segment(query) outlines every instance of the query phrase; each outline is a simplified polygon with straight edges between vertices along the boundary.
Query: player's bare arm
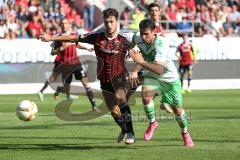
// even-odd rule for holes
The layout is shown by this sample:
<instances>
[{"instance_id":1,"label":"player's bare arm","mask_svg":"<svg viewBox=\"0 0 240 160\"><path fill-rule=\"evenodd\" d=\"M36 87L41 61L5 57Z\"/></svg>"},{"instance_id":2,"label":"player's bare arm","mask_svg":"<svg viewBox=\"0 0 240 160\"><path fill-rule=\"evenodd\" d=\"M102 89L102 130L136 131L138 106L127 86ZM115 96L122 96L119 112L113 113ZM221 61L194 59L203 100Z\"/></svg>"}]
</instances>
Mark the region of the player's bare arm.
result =
<instances>
[{"instance_id":1,"label":"player's bare arm","mask_svg":"<svg viewBox=\"0 0 240 160\"><path fill-rule=\"evenodd\" d=\"M144 59L140 52L133 50L131 50L130 53L131 58L137 63L143 67L155 73L156 74L160 75L164 73L165 72L166 64L162 62L159 61L155 63L150 63L144 60Z\"/></svg>"},{"instance_id":2,"label":"player's bare arm","mask_svg":"<svg viewBox=\"0 0 240 160\"><path fill-rule=\"evenodd\" d=\"M66 35L56 36L52 36L46 33L43 33L39 35L39 39L40 39L45 42L54 41L62 41L69 42L69 41L73 42L77 42L78 40L78 36L76 35Z\"/></svg>"},{"instance_id":3,"label":"player's bare arm","mask_svg":"<svg viewBox=\"0 0 240 160\"><path fill-rule=\"evenodd\" d=\"M94 51L94 48L93 47L89 48L81 44L77 44L77 48L80 49L88 50L90 52Z\"/></svg>"}]
</instances>

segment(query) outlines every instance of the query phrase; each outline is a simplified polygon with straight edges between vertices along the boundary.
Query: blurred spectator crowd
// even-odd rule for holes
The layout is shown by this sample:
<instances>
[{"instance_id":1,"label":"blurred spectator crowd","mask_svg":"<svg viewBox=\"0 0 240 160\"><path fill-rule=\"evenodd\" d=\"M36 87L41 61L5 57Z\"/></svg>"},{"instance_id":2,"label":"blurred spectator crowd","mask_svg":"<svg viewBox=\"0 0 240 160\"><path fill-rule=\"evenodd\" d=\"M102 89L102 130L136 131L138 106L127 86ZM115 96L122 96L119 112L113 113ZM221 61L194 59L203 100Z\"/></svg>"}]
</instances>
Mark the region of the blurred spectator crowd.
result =
<instances>
[{"instance_id":1,"label":"blurred spectator crowd","mask_svg":"<svg viewBox=\"0 0 240 160\"><path fill-rule=\"evenodd\" d=\"M143 17L143 16L148 17L148 5L153 2L159 4L161 8L161 17L160 21L163 29L168 31L185 32L189 32L190 35L194 36L199 37L203 36L207 34L211 34L215 36L225 36L234 37L240 35L240 0L154 0L131 0L136 4L136 8L131 9L127 6L121 15L122 25L120 26L124 29L129 28L133 30L137 28L134 25L136 21L140 21Z\"/></svg>"},{"instance_id":2,"label":"blurred spectator crowd","mask_svg":"<svg viewBox=\"0 0 240 160\"><path fill-rule=\"evenodd\" d=\"M83 29L84 24L83 20L83 16L76 11L71 5L64 0L0 0L0 39L4 39L4 38L8 39L25 38L34 38L43 31L52 34L57 34L60 30L59 23L61 18L65 17L71 22L72 26L72 30L76 32L80 32L85 29Z\"/></svg>"},{"instance_id":3,"label":"blurred spectator crowd","mask_svg":"<svg viewBox=\"0 0 240 160\"><path fill-rule=\"evenodd\" d=\"M209 34L216 36L232 37L240 35L240 0L154 0L132 0L136 7L131 9L127 6L121 14L121 28L137 31L139 22L144 18L148 16L148 5L153 2L159 4L161 8L161 17L160 21L163 29L167 31L188 32L193 36L200 37ZM0 39L32 38L34 38L43 31L52 34L57 34L60 30L59 23L61 18L66 17L71 22L72 30L79 33L92 30L94 26L90 25L90 28L86 28L86 21L84 25L84 14L76 10L71 4L72 1L62 0L0 0ZM90 17L90 23L93 18ZM91 9L87 10L91 13Z\"/></svg>"}]
</instances>

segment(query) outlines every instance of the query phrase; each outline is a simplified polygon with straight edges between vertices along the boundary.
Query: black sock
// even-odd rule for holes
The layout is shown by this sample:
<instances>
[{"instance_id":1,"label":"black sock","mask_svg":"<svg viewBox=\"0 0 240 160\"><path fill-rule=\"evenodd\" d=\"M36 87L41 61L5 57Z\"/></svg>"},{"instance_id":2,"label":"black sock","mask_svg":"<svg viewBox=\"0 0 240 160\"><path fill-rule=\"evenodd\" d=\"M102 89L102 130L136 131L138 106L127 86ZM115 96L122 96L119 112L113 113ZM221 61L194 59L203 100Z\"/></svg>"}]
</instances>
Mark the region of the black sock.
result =
<instances>
[{"instance_id":1,"label":"black sock","mask_svg":"<svg viewBox=\"0 0 240 160\"><path fill-rule=\"evenodd\" d=\"M47 80L44 84L43 88L39 91L42 93L43 93L44 90L48 87L49 83Z\"/></svg>"},{"instance_id":2,"label":"black sock","mask_svg":"<svg viewBox=\"0 0 240 160\"><path fill-rule=\"evenodd\" d=\"M184 77L181 73L180 79L182 88L183 88L183 79Z\"/></svg>"},{"instance_id":3,"label":"black sock","mask_svg":"<svg viewBox=\"0 0 240 160\"><path fill-rule=\"evenodd\" d=\"M188 87L190 87L191 78L188 78Z\"/></svg>"},{"instance_id":4,"label":"black sock","mask_svg":"<svg viewBox=\"0 0 240 160\"><path fill-rule=\"evenodd\" d=\"M58 96L61 91L62 91L62 87L58 86L57 87L57 88L54 94L54 96Z\"/></svg>"},{"instance_id":5,"label":"black sock","mask_svg":"<svg viewBox=\"0 0 240 160\"><path fill-rule=\"evenodd\" d=\"M122 131L122 132L127 133L127 130L126 123L125 123L123 115L122 115L119 117L113 116L113 117L115 121L120 127Z\"/></svg>"},{"instance_id":6,"label":"black sock","mask_svg":"<svg viewBox=\"0 0 240 160\"><path fill-rule=\"evenodd\" d=\"M96 104L93 93L91 88L89 87L90 88L86 88L86 92L89 100L92 106L92 108L96 107Z\"/></svg>"},{"instance_id":7,"label":"black sock","mask_svg":"<svg viewBox=\"0 0 240 160\"><path fill-rule=\"evenodd\" d=\"M133 126L132 123L131 110L128 104L124 104L123 106L122 104L120 109L125 121L127 130L127 133L130 133L134 134Z\"/></svg>"}]
</instances>

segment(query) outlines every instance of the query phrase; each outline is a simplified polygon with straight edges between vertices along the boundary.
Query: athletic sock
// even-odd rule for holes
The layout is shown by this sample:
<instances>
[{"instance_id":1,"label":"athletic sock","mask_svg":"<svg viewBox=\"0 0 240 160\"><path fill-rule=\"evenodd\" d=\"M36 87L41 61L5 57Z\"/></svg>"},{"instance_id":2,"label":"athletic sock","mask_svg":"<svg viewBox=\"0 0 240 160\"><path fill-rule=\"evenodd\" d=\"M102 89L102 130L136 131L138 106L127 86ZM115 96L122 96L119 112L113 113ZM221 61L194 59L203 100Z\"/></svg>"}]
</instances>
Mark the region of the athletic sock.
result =
<instances>
[{"instance_id":1,"label":"athletic sock","mask_svg":"<svg viewBox=\"0 0 240 160\"><path fill-rule=\"evenodd\" d=\"M132 123L131 110L128 104L123 104L125 105L121 105L120 111L121 109L121 114L122 114L126 124L127 132L128 133L132 133L134 136L134 132Z\"/></svg>"},{"instance_id":2,"label":"athletic sock","mask_svg":"<svg viewBox=\"0 0 240 160\"><path fill-rule=\"evenodd\" d=\"M127 130L126 123L125 123L123 115L122 115L119 117L113 116L113 118L118 125L119 127L120 125L120 127L122 131L122 132L127 133Z\"/></svg>"},{"instance_id":3,"label":"athletic sock","mask_svg":"<svg viewBox=\"0 0 240 160\"><path fill-rule=\"evenodd\" d=\"M181 129L182 134L183 133L187 133L187 116L185 112L184 111L183 109L181 116L175 116L175 118L177 121Z\"/></svg>"},{"instance_id":4,"label":"athletic sock","mask_svg":"<svg viewBox=\"0 0 240 160\"><path fill-rule=\"evenodd\" d=\"M144 110L149 121L151 123L155 121L155 113L154 104L152 100L149 104L145 105L144 106Z\"/></svg>"},{"instance_id":5,"label":"athletic sock","mask_svg":"<svg viewBox=\"0 0 240 160\"><path fill-rule=\"evenodd\" d=\"M44 90L48 87L49 83L48 79L47 82L46 80L43 87L40 91L42 94Z\"/></svg>"},{"instance_id":6,"label":"athletic sock","mask_svg":"<svg viewBox=\"0 0 240 160\"><path fill-rule=\"evenodd\" d=\"M188 89L190 87L191 79L192 78L188 78Z\"/></svg>"},{"instance_id":7,"label":"athletic sock","mask_svg":"<svg viewBox=\"0 0 240 160\"><path fill-rule=\"evenodd\" d=\"M62 90L62 87L58 86L57 85L57 89L55 91L54 96L59 96L59 94Z\"/></svg>"},{"instance_id":8,"label":"athletic sock","mask_svg":"<svg viewBox=\"0 0 240 160\"><path fill-rule=\"evenodd\" d=\"M180 76L180 78L182 89L183 87L184 74L181 73Z\"/></svg>"},{"instance_id":9,"label":"athletic sock","mask_svg":"<svg viewBox=\"0 0 240 160\"><path fill-rule=\"evenodd\" d=\"M89 87L90 88L86 88L86 92L89 100L92 106L92 108L96 107L96 104L93 92L91 88Z\"/></svg>"}]
</instances>

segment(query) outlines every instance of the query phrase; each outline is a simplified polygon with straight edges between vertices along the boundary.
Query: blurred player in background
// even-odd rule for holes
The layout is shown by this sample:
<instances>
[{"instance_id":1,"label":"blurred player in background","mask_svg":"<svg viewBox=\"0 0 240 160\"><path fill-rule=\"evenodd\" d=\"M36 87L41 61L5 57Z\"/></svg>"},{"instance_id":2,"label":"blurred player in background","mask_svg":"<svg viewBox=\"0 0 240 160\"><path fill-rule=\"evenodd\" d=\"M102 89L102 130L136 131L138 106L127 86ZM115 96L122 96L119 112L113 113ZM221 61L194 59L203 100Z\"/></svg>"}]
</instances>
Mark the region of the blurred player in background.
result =
<instances>
[{"instance_id":1,"label":"blurred player in background","mask_svg":"<svg viewBox=\"0 0 240 160\"><path fill-rule=\"evenodd\" d=\"M56 81L57 76L62 73L62 78L64 86L62 87L57 87L55 94L54 93L55 98L57 98L59 93L63 92L67 94L67 98L71 98L69 93L70 89L70 85L72 81L72 76L74 75L76 79L81 81L86 91L88 98L91 103L93 111L99 112L100 110L97 108L94 96L91 88L89 85L88 81L84 67L81 63L79 58L77 55L77 48L91 51L94 49L89 49L77 43L63 42L56 41L55 43L58 43L57 47L53 47L51 54L53 55L57 54L57 66L55 62L55 67L52 76L50 77L51 81ZM74 35L74 33L71 33L71 29L68 20L64 18L64 19L61 20L60 24L62 31L61 35ZM44 84L48 84L50 83L46 83ZM46 88L45 86L42 88ZM43 89L39 92L43 91Z\"/></svg>"},{"instance_id":2,"label":"blurred player in background","mask_svg":"<svg viewBox=\"0 0 240 160\"><path fill-rule=\"evenodd\" d=\"M74 36L76 35L64 36L51 36L47 34L43 34L38 37L45 41L74 41L87 43L95 45L94 46L95 53L97 57L97 72L101 87L104 100L108 108L111 112L112 117L121 129L121 131L117 139L117 142L122 142L125 138L125 144L132 144L135 142L135 138L132 123L131 115L131 111L127 101L128 87L127 78L128 74L127 69L125 65L125 60L128 48L129 48L131 43L129 39L119 32L118 27L118 10L110 8L103 11L104 29L97 32L93 32L85 35Z\"/></svg>"},{"instance_id":3,"label":"blurred player in background","mask_svg":"<svg viewBox=\"0 0 240 160\"><path fill-rule=\"evenodd\" d=\"M57 73L56 72L57 66L58 68L60 64L61 54L58 54L58 52L55 52L62 46L62 42L56 41L51 44L52 49L51 51L51 55L56 55L54 62L54 66L51 74L48 80L45 81L44 85L37 94L38 94L38 96L40 100L40 101L44 101L44 93L43 93L47 87L48 87L50 83L52 83L56 82L57 78L59 74ZM67 98L72 100L77 98L79 97L74 95L68 94L67 93ZM56 98L54 99L59 98L55 96L58 95L57 91L56 93L55 91L54 98ZM81 49L85 49L85 47L81 48L81 46L78 47Z\"/></svg>"},{"instance_id":4,"label":"blurred player in background","mask_svg":"<svg viewBox=\"0 0 240 160\"><path fill-rule=\"evenodd\" d=\"M184 36L183 34L183 41L178 47L176 53L177 58L178 56L179 62L179 71L182 88L182 93L188 92L186 93L191 93L191 84L193 68L193 63L196 63L196 50L194 50L192 45L189 41L188 36L186 33ZM184 77L187 72L187 78L188 82L187 86L187 90L185 91L183 87L184 87L183 80L184 82Z\"/></svg>"},{"instance_id":5,"label":"blurred player in background","mask_svg":"<svg viewBox=\"0 0 240 160\"><path fill-rule=\"evenodd\" d=\"M187 129L187 117L182 107L182 102L181 85L176 68L173 61L173 57L169 53L169 46L165 42L164 38L156 35L154 29L155 31L155 25L153 21L149 19L145 19L139 23L140 33L136 33L133 38L134 42L138 47L140 49L141 53L134 49L131 50L130 53L131 58L137 63L130 77L132 82L137 81L137 73L141 66L148 70L144 75L142 90L142 97L145 111L148 119L150 123L144 135L144 139L147 141L151 140L155 129L158 127L158 123L155 118L154 105L153 99L156 93L157 92L162 94L162 98L161 102L169 104L174 112L176 120L177 120L180 127L184 143L184 145L190 147L194 145L190 136Z\"/></svg>"},{"instance_id":6,"label":"blurred player in background","mask_svg":"<svg viewBox=\"0 0 240 160\"><path fill-rule=\"evenodd\" d=\"M156 3L151 3L149 6L148 10L149 12L150 18L153 22L154 20L155 26L155 33L158 35L162 35L163 33L162 26L160 22L161 16L161 11L160 6Z\"/></svg>"},{"instance_id":7,"label":"blurred player in background","mask_svg":"<svg viewBox=\"0 0 240 160\"><path fill-rule=\"evenodd\" d=\"M38 96L40 100L40 101L44 101L44 93L43 95L44 90L48 87L50 83L52 83L56 81L58 75L57 74L56 72L55 74L55 69L57 68L60 63L60 54L57 54L56 58L55 56L54 64L51 75L50 75L49 79L45 81L44 85L37 94L38 94ZM53 56L52 52L53 50L58 48L59 47L60 47L59 43L53 42L51 45L52 49L51 53Z\"/></svg>"}]
</instances>

